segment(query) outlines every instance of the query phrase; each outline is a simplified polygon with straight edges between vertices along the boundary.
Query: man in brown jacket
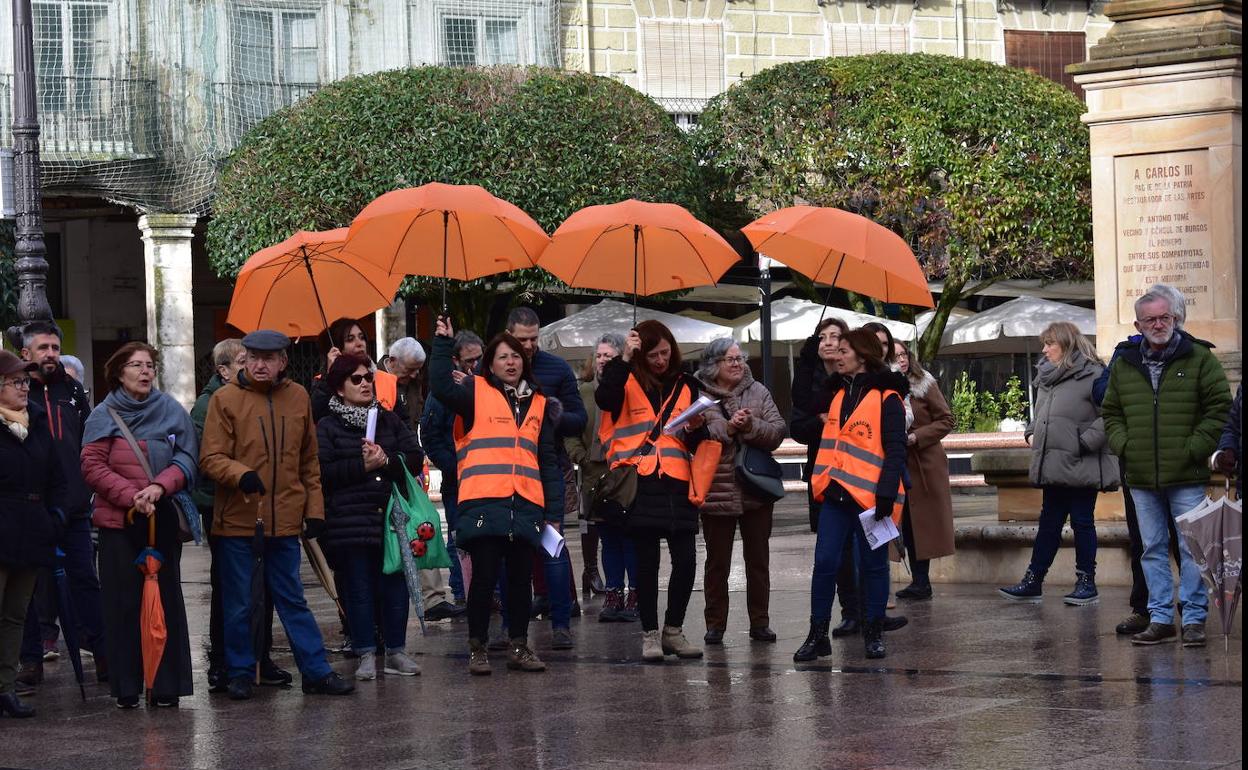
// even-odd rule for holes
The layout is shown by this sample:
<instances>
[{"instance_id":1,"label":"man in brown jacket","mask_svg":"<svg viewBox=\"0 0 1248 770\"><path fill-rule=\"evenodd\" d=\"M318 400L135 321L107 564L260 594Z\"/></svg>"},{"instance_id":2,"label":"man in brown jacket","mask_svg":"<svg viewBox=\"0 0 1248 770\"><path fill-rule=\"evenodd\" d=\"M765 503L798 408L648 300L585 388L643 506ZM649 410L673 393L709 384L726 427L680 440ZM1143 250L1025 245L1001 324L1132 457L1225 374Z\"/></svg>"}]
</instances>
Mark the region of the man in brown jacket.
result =
<instances>
[{"instance_id":1,"label":"man in brown jacket","mask_svg":"<svg viewBox=\"0 0 1248 770\"><path fill-rule=\"evenodd\" d=\"M300 578L300 534L314 539L325 528L316 437L309 396L301 386L284 378L290 340L279 332L260 330L242 339L248 355L243 372L212 395L204 425L200 462L201 472L216 483L211 534L218 539L226 655L231 700L251 698L256 659L250 631L252 574L256 556L262 556L265 583L288 636L302 679L303 693L340 695L352 692L353 686L330 669L321 633L305 599ZM253 549L262 538L262 554Z\"/></svg>"}]
</instances>

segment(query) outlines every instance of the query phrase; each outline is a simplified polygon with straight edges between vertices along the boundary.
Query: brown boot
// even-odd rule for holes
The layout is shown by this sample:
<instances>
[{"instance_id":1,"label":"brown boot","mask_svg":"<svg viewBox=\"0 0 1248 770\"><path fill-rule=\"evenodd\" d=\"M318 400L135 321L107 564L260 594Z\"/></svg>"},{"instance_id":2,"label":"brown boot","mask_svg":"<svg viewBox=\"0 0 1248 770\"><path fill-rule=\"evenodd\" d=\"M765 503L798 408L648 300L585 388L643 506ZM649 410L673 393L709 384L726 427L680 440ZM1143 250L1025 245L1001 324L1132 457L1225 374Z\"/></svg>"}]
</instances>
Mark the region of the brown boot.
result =
<instances>
[{"instance_id":1,"label":"brown boot","mask_svg":"<svg viewBox=\"0 0 1248 770\"><path fill-rule=\"evenodd\" d=\"M469 639L470 649L468 668L470 674L476 676L490 675L492 671L488 660L488 656L486 647L480 640L474 639Z\"/></svg>"},{"instance_id":2,"label":"brown boot","mask_svg":"<svg viewBox=\"0 0 1248 770\"><path fill-rule=\"evenodd\" d=\"M512 639L508 659L507 667L512 670L518 670L528 672L542 672L546 671L546 666L527 645L527 638L522 637Z\"/></svg>"},{"instance_id":3,"label":"brown boot","mask_svg":"<svg viewBox=\"0 0 1248 770\"><path fill-rule=\"evenodd\" d=\"M680 658L687 659L700 658L704 655L702 649L694 646L688 641L680 627L664 626L662 631L661 646L664 654L673 654Z\"/></svg>"}]
</instances>

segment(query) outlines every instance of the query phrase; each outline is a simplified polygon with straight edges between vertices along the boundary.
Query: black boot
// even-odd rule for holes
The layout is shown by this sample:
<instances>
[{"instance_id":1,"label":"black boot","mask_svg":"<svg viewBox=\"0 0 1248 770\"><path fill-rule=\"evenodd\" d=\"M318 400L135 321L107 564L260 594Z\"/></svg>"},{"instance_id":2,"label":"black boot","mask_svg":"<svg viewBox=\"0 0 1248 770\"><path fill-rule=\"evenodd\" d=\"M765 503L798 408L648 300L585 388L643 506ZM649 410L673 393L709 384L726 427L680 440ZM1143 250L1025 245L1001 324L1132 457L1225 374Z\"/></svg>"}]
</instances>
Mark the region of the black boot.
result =
<instances>
[{"instance_id":1,"label":"black boot","mask_svg":"<svg viewBox=\"0 0 1248 770\"><path fill-rule=\"evenodd\" d=\"M865 656L869 659L877 659L884 658L886 654L883 636L883 620L868 620L864 625L863 629Z\"/></svg>"},{"instance_id":2,"label":"black boot","mask_svg":"<svg viewBox=\"0 0 1248 770\"><path fill-rule=\"evenodd\" d=\"M860 631L861 625L857 618L851 615L843 615L842 622L832 630L831 634L833 638L838 638L855 635Z\"/></svg>"},{"instance_id":3,"label":"black boot","mask_svg":"<svg viewBox=\"0 0 1248 770\"><path fill-rule=\"evenodd\" d=\"M13 691L0 694L0 714L6 714L13 718L29 718L35 715L35 708L23 703Z\"/></svg>"},{"instance_id":4,"label":"black boot","mask_svg":"<svg viewBox=\"0 0 1248 770\"><path fill-rule=\"evenodd\" d=\"M830 620L826 619L818 620L812 617L807 638L794 654L793 658L795 662L808 662L813 661L818 657L825 657L831 655L831 647L828 635Z\"/></svg>"}]
</instances>

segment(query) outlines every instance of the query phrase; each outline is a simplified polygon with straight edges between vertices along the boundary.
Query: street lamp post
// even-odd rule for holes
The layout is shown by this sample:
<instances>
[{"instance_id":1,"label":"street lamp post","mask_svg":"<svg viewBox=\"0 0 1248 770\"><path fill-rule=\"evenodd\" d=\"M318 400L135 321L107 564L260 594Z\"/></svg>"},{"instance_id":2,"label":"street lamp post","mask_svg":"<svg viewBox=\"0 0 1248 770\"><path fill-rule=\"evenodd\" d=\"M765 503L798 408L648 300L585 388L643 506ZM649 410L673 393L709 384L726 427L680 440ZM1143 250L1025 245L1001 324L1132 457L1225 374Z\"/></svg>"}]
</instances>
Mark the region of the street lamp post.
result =
<instances>
[{"instance_id":1,"label":"street lamp post","mask_svg":"<svg viewBox=\"0 0 1248 770\"><path fill-rule=\"evenodd\" d=\"M46 283L48 268L43 230L39 149L40 128L37 115L31 0L12 0L14 63L13 112L15 224L15 261L19 290L17 312L20 323L7 331L11 344L20 349L20 330L22 325L33 320L51 320L51 310L46 294Z\"/></svg>"}]
</instances>

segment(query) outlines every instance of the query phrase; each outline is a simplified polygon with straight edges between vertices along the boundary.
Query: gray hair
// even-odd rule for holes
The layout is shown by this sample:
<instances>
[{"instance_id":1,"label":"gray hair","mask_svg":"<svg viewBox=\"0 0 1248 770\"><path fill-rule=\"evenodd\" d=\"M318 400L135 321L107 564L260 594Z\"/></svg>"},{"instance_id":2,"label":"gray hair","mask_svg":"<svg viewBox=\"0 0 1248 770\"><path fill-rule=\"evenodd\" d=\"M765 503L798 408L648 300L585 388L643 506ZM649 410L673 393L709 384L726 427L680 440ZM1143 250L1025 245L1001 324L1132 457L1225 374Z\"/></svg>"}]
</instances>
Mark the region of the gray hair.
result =
<instances>
[{"instance_id":1,"label":"gray hair","mask_svg":"<svg viewBox=\"0 0 1248 770\"><path fill-rule=\"evenodd\" d=\"M475 333L471 331L464 330L456 333L453 340L452 351L453 356L458 358L464 348L471 345L475 345L483 349L485 345L482 339Z\"/></svg>"},{"instance_id":2,"label":"gray hair","mask_svg":"<svg viewBox=\"0 0 1248 770\"><path fill-rule=\"evenodd\" d=\"M1137 320L1140 316L1140 310L1143 305L1161 300L1167 301L1170 309L1170 313L1175 317L1175 329L1182 329L1186 319L1186 300L1183 294L1176 288L1167 284L1154 284L1134 302L1134 308Z\"/></svg>"},{"instance_id":3,"label":"gray hair","mask_svg":"<svg viewBox=\"0 0 1248 770\"><path fill-rule=\"evenodd\" d=\"M697 374L698 378L705 382L709 382L715 379L718 373L720 362L731 348L739 344L736 340L730 337L721 337L713 340L703 349L699 363Z\"/></svg>"},{"instance_id":4,"label":"gray hair","mask_svg":"<svg viewBox=\"0 0 1248 770\"><path fill-rule=\"evenodd\" d=\"M540 321L538 316L535 311L530 308L521 306L517 307L510 311L507 319L506 328L509 332L517 326L540 326Z\"/></svg>"},{"instance_id":5,"label":"gray hair","mask_svg":"<svg viewBox=\"0 0 1248 770\"><path fill-rule=\"evenodd\" d=\"M624 336L618 333L613 332L609 332L602 335L597 341L595 345L595 352L597 347L604 344L608 345L620 353L624 351L626 345Z\"/></svg>"},{"instance_id":6,"label":"gray hair","mask_svg":"<svg viewBox=\"0 0 1248 770\"><path fill-rule=\"evenodd\" d=\"M26 324L22 331L22 347L29 348L33 343L34 337L40 335L53 335L57 337L59 345L64 339L61 329L53 321L43 320L36 320Z\"/></svg>"},{"instance_id":7,"label":"gray hair","mask_svg":"<svg viewBox=\"0 0 1248 770\"><path fill-rule=\"evenodd\" d=\"M423 364L426 359L426 353L418 341L411 337L403 337L393 342L388 349L389 356L406 364L415 365Z\"/></svg>"},{"instance_id":8,"label":"gray hair","mask_svg":"<svg viewBox=\"0 0 1248 770\"><path fill-rule=\"evenodd\" d=\"M214 366L228 366L236 359L239 354L245 352L245 348L242 343L241 339L235 338L228 338L220 341L215 345L212 351L212 360Z\"/></svg>"},{"instance_id":9,"label":"gray hair","mask_svg":"<svg viewBox=\"0 0 1248 770\"><path fill-rule=\"evenodd\" d=\"M81 360L75 356L71 355L62 355L59 360L67 370L71 370L76 373L75 378L81 382L85 374L85 368Z\"/></svg>"}]
</instances>

